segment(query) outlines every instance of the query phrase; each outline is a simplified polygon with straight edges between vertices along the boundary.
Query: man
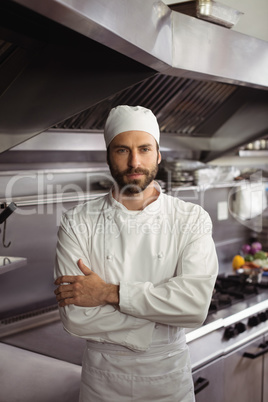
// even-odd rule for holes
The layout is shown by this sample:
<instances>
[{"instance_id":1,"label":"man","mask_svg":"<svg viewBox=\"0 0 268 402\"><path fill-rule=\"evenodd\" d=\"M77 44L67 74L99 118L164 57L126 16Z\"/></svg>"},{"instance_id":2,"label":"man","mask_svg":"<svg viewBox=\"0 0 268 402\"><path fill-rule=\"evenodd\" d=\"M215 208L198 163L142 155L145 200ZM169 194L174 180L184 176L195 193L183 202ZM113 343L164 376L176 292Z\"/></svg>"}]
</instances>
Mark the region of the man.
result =
<instances>
[{"instance_id":1,"label":"man","mask_svg":"<svg viewBox=\"0 0 268 402\"><path fill-rule=\"evenodd\" d=\"M83 362L80 402L131 401L193 402L194 396L188 348L185 342L184 327L195 327L201 324L206 317L218 268L216 253L211 235L212 225L208 215L201 207L164 194L154 180L161 157L159 150L159 129L157 121L151 111L140 106L132 107L122 105L111 110L106 123L104 133L107 149L107 160L115 183L108 195L92 200L69 211L64 216L59 230L55 274L57 288L55 292L60 308L61 319L66 330L71 334L88 340Z\"/></svg>"}]
</instances>

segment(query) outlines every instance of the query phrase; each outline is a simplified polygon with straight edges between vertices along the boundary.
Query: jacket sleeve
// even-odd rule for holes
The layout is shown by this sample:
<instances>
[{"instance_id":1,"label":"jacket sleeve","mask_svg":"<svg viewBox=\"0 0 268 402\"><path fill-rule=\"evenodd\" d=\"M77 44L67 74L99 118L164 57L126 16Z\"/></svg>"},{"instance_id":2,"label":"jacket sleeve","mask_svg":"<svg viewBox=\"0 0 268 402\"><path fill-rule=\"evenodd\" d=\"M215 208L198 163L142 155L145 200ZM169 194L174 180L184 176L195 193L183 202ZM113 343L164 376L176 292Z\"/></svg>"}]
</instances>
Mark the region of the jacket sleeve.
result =
<instances>
[{"instance_id":1,"label":"jacket sleeve","mask_svg":"<svg viewBox=\"0 0 268 402\"><path fill-rule=\"evenodd\" d=\"M142 318L163 324L181 327L192 328L201 325L206 318L218 270L218 262L214 243L212 239L211 233L203 233L202 235L192 236L192 240L185 245L178 261L176 269L176 275L166 282L159 285L155 286L150 282L140 283L142 282L120 282L120 311L138 318ZM206 213L206 218L205 227L209 227L210 219Z\"/></svg>"},{"instance_id":2,"label":"jacket sleeve","mask_svg":"<svg viewBox=\"0 0 268 402\"><path fill-rule=\"evenodd\" d=\"M75 336L100 342L106 342L120 344L135 350L145 350L149 345L155 324L143 318L138 318L121 312L115 307L110 305L88 308L72 305L70 305L59 309L61 320L66 331ZM54 273L55 278L64 275L83 275L77 266L77 262L81 257L85 264L91 268L90 260L87 251L70 225L67 218L63 217L58 233L58 240L56 252L55 270ZM139 336L135 335L138 329Z\"/></svg>"}]
</instances>

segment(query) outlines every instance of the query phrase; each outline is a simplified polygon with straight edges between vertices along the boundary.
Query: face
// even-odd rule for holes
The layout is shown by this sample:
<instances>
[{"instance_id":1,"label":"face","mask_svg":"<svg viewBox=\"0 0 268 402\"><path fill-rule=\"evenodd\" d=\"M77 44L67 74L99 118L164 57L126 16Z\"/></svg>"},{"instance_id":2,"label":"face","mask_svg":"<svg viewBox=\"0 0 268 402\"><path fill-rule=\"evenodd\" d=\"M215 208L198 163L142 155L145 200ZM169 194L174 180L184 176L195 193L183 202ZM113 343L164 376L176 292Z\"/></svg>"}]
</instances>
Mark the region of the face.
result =
<instances>
[{"instance_id":1,"label":"face","mask_svg":"<svg viewBox=\"0 0 268 402\"><path fill-rule=\"evenodd\" d=\"M158 165L162 159L159 150L158 152L157 144L153 136L144 131L129 131L121 133L114 138L109 146L107 159L112 176L118 185L121 192L129 195L139 193L145 190L154 179L158 170Z\"/></svg>"}]
</instances>

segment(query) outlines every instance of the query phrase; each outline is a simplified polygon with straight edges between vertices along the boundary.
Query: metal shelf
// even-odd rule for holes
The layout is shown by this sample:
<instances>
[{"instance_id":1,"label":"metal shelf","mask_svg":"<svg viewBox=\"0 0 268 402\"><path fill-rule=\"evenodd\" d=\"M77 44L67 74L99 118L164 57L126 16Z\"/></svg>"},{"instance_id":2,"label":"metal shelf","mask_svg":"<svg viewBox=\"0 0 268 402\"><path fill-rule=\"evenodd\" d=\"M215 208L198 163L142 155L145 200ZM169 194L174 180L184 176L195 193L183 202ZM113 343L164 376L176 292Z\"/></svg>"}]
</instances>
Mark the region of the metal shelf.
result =
<instances>
[{"instance_id":1,"label":"metal shelf","mask_svg":"<svg viewBox=\"0 0 268 402\"><path fill-rule=\"evenodd\" d=\"M27 263L27 259L22 257L16 257L4 256L0 256L0 274L3 274L12 270L20 268L26 265Z\"/></svg>"},{"instance_id":2,"label":"metal shelf","mask_svg":"<svg viewBox=\"0 0 268 402\"><path fill-rule=\"evenodd\" d=\"M268 156L268 149L264 150L239 150L239 153L238 153L240 157L259 157Z\"/></svg>"}]
</instances>

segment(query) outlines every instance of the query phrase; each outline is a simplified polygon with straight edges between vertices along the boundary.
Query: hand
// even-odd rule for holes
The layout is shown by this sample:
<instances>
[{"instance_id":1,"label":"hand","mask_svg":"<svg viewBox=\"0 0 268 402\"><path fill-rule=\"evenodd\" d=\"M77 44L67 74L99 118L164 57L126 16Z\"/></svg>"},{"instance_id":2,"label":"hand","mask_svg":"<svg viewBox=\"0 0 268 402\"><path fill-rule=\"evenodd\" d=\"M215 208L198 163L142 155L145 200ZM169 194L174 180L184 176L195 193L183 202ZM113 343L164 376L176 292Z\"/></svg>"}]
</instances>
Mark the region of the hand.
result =
<instances>
[{"instance_id":1,"label":"hand","mask_svg":"<svg viewBox=\"0 0 268 402\"><path fill-rule=\"evenodd\" d=\"M73 276L65 275L56 279L55 285L59 285L54 292L60 307L72 304L83 307L94 307L107 304L119 304L119 286L110 284L108 284L86 266L80 258L77 265L85 276L79 275Z\"/></svg>"}]
</instances>

